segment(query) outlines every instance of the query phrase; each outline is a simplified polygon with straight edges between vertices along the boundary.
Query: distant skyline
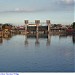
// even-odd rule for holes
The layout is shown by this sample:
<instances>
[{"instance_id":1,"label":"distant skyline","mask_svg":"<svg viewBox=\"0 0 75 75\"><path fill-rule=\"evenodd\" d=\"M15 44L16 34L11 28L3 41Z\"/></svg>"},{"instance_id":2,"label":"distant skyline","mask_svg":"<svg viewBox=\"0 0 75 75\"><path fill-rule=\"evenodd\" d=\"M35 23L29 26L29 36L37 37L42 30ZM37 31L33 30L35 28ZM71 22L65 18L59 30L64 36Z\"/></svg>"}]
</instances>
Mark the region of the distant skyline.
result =
<instances>
[{"instance_id":1,"label":"distant skyline","mask_svg":"<svg viewBox=\"0 0 75 75\"><path fill-rule=\"evenodd\" d=\"M31 22L33 22L38 19L42 21L40 22L45 22L46 19L51 20L51 23L67 24L71 24L74 20L75 22L75 16L74 11L75 13L75 8L74 3L75 5L75 0L0 0L0 23L10 23L18 25L22 25L24 24L24 20L26 19L30 21Z\"/></svg>"}]
</instances>

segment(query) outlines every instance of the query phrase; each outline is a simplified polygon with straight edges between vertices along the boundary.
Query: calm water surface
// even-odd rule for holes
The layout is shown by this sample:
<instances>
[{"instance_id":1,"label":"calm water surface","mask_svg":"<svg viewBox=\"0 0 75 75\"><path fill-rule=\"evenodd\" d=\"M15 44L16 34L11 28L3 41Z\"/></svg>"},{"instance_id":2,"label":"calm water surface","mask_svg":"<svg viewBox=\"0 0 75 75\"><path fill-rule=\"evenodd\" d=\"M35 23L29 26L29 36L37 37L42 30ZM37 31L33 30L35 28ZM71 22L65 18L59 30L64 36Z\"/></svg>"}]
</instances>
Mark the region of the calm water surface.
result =
<instances>
[{"instance_id":1,"label":"calm water surface","mask_svg":"<svg viewBox=\"0 0 75 75\"><path fill-rule=\"evenodd\" d=\"M75 71L74 67L75 67L74 63L75 63L74 57L75 57L74 55L75 51L75 35L65 36L55 35L44 37L46 36L41 37L41 36L39 37L38 35L35 39L35 36L28 36L28 37L24 35L19 35L9 36L5 35L4 37L6 38L0 38L0 72L73 72Z\"/></svg>"}]
</instances>

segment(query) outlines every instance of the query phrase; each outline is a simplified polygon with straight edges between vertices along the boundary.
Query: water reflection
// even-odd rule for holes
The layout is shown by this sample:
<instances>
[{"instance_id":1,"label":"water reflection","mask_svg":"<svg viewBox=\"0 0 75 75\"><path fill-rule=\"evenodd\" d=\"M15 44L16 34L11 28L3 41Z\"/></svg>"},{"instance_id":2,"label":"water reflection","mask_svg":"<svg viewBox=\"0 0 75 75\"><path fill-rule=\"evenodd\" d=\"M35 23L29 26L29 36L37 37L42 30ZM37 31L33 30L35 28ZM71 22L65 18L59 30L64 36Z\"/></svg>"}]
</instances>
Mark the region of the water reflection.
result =
<instances>
[{"instance_id":1,"label":"water reflection","mask_svg":"<svg viewBox=\"0 0 75 75\"><path fill-rule=\"evenodd\" d=\"M3 34L3 38L7 40L10 40L11 39L13 35L11 34Z\"/></svg>"},{"instance_id":2,"label":"water reflection","mask_svg":"<svg viewBox=\"0 0 75 75\"><path fill-rule=\"evenodd\" d=\"M67 38L67 37L66 33L65 35L59 35L59 39L63 38Z\"/></svg>"},{"instance_id":3,"label":"water reflection","mask_svg":"<svg viewBox=\"0 0 75 75\"><path fill-rule=\"evenodd\" d=\"M68 35L64 34L66 35L59 35L59 39L63 38L67 38L68 36L71 37L72 37L72 41L74 45L75 43L75 35Z\"/></svg>"},{"instance_id":4,"label":"water reflection","mask_svg":"<svg viewBox=\"0 0 75 75\"><path fill-rule=\"evenodd\" d=\"M0 38L0 44L4 43L3 42L3 38L1 36Z\"/></svg>"},{"instance_id":5,"label":"water reflection","mask_svg":"<svg viewBox=\"0 0 75 75\"><path fill-rule=\"evenodd\" d=\"M25 46L28 46L28 42L27 35L25 37Z\"/></svg>"},{"instance_id":6,"label":"water reflection","mask_svg":"<svg viewBox=\"0 0 75 75\"><path fill-rule=\"evenodd\" d=\"M72 38L73 43L75 44L75 35L73 35Z\"/></svg>"},{"instance_id":7,"label":"water reflection","mask_svg":"<svg viewBox=\"0 0 75 75\"><path fill-rule=\"evenodd\" d=\"M49 46L51 42L51 36L52 35L48 34L47 41L46 45Z\"/></svg>"},{"instance_id":8,"label":"water reflection","mask_svg":"<svg viewBox=\"0 0 75 75\"><path fill-rule=\"evenodd\" d=\"M36 38L35 45L38 46L39 46L40 42L39 41L39 33L36 33Z\"/></svg>"},{"instance_id":9,"label":"water reflection","mask_svg":"<svg viewBox=\"0 0 75 75\"><path fill-rule=\"evenodd\" d=\"M35 43L35 46L39 46L40 45L40 40L39 40L40 38L46 38L48 40L46 41L46 46L50 46L50 43L51 43L51 37L53 36L49 34L39 34L39 33L36 33L36 34L27 34L25 35L25 41L24 44L25 44L25 46L28 46L29 42L28 42L28 39L34 38L35 39L35 42L34 43ZM11 40L13 36L14 37L14 36L17 36L15 34L3 34L3 36L2 37L0 37L0 44L2 44L4 39L6 40ZM75 35L66 35L66 34L65 35L57 35L57 36L59 36L59 39L63 38L64 39L64 38L67 38L68 36L72 37L72 42L73 42L73 44L75 44ZM54 36L54 35L53 35ZM56 35L55 36L56 36Z\"/></svg>"},{"instance_id":10,"label":"water reflection","mask_svg":"<svg viewBox=\"0 0 75 75\"><path fill-rule=\"evenodd\" d=\"M59 72L57 71L62 72L73 72L74 70L74 47L73 43L75 43L75 35L54 35L46 34L42 34L36 33L38 34L30 35L31 34L25 35L12 35L14 34L7 35L9 34L2 35L4 36L0 38L0 60L1 58L0 65L0 71L2 71L9 72L7 71L13 72L13 71L17 72L21 71L19 72L30 72L34 71L41 72L39 71L44 72ZM7 40L9 39L10 41L5 41L5 37L6 39ZM8 66L8 70L7 68ZM38 47L35 47L36 46Z\"/></svg>"},{"instance_id":11,"label":"water reflection","mask_svg":"<svg viewBox=\"0 0 75 75\"><path fill-rule=\"evenodd\" d=\"M28 39L33 39L34 37L35 41L35 46L39 46L40 44L40 39L39 41L40 37L42 39L47 39L46 45L49 46L51 41L51 35L49 34L41 34L37 33L35 34L31 34L25 35L25 45L28 46L29 42L28 44Z\"/></svg>"}]
</instances>

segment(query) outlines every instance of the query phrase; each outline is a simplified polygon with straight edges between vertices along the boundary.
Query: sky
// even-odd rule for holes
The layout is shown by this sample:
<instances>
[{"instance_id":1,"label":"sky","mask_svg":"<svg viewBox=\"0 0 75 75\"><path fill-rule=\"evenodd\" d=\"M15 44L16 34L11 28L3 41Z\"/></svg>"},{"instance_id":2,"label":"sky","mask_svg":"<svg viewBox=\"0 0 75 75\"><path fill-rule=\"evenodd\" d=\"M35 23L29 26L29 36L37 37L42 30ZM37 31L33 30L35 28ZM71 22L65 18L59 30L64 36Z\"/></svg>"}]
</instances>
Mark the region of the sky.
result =
<instances>
[{"instance_id":1,"label":"sky","mask_svg":"<svg viewBox=\"0 0 75 75\"><path fill-rule=\"evenodd\" d=\"M75 0L0 0L0 23L9 23L17 25L22 25L24 24L24 20L29 20L29 22L34 22L36 20L41 20L41 22L45 22L47 20L51 20L52 25L53 24L55 23L60 24L71 24L75 21L74 16L75 18L74 10L75 12L75 5L74 7L75 1Z\"/></svg>"}]
</instances>

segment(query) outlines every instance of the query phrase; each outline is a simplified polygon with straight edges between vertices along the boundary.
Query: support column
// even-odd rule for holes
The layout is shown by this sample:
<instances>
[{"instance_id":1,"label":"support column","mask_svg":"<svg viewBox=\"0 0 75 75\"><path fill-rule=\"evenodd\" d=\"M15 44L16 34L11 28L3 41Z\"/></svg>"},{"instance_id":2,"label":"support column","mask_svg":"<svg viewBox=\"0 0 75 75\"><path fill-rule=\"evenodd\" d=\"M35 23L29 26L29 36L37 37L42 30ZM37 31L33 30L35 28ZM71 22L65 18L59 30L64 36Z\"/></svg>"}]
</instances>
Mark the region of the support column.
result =
<instances>
[{"instance_id":1,"label":"support column","mask_svg":"<svg viewBox=\"0 0 75 75\"><path fill-rule=\"evenodd\" d=\"M25 34L27 34L27 32L28 20L23 21L25 22Z\"/></svg>"},{"instance_id":2,"label":"support column","mask_svg":"<svg viewBox=\"0 0 75 75\"><path fill-rule=\"evenodd\" d=\"M36 27L36 31L38 34L39 29L38 29L40 22L40 20L35 20Z\"/></svg>"},{"instance_id":3,"label":"support column","mask_svg":"<svg viewBox=\"0 0 75 75\"><path fill-rule=\"evenodd\" d=\"M50 27L51 25L50 20L46 20L46 22L48 26L48 33L50 33Z\"/></svg>"}]
</instances>

